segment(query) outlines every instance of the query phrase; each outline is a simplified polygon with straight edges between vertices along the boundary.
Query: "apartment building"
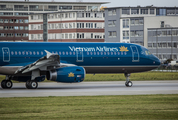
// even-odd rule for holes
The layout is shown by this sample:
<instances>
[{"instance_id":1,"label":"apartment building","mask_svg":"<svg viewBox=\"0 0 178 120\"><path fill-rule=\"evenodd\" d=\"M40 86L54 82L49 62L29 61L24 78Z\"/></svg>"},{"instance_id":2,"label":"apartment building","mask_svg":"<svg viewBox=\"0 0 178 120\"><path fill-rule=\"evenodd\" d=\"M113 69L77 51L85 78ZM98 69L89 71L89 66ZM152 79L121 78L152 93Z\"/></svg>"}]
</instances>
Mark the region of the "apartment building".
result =
<instances>
[{"instance_id":1,"label":"apartment building","mask_svg":"<svg viewBox=\"0 0 178 120\"><path fill-rule=\"evenodd\" d=\"M47 35L46 33L49 42L104 42L105 35L104 34L104 17L105 15L103 11L60 11L62 12L48 13L46 14L46 18L44 18L44 14L33 14L29 15L29 41L43 41L43 37L44 29L46 30L47 28ZM43 19L47 19L47 25L45 29L44 26Z\"/></svg>"},{"instance_id":2,"label":"apartment building","mask_svg":"<svg viewBox=\"0 0 178 120\"><path fill-rule=\"evenodd\" d=\"M100 8L101 4L105 4L108 2L41 2L35 1L32 2L28 0L24 0L26 1L1 1L0 4L0 41L28 41L29 39L29 26L28 15L30 14L39 13L43 13L67 11L100 11Z\"/></svg>"},{"instance_id":3,"label":"apartment building","mask_svg":"<svg viewBox=\"0 0 178 120\"><path fill-rule=\"evenodd\" d=\"M117 42L134 43L142 45L148 48L151 52L162 60L165 59L172 58L177 60L178 52L178 45L177 47L178 39L178 34L177 30L178 24L178 7L160 7L148 6L144 7L139 6L135 7L123 7L105 8L105 42Z\"/></svg>"}]
</instances>

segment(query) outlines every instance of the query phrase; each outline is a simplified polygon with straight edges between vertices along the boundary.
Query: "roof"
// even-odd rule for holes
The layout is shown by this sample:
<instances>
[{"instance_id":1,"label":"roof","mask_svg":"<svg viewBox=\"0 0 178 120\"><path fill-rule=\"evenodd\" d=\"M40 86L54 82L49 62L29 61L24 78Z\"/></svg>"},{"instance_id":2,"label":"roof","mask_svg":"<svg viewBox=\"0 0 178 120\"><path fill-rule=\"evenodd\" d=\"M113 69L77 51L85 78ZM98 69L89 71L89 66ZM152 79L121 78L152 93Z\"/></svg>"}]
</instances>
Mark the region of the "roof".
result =
<instances>
[{"instance_id":1,"label":"roof","mask_svg":"<svg viewBox=\"0 0 178 120\"><path fill-rule=\"evenodd\" d=\"M130 8L128 9L133 8L158 8L165 9L163 8L168 9L166 8L174 9L172 8L176 9L174 8L178 9L178 7L174 6L176 7L163 7L149 6L142 6L144 7L140 6L135 6L131 7L133 6L127 6L129 7L126 6L124 7L116 7L104 8L105 9L118 9L123 8L127 9Z\"/></svg>"},{"instance_id":2,"label":"roof","mask_svg":"<svg viewBox=\"0 0 178 120\"><path fill-rule=\"evenodd\" d=\"M15 4L16 3L23 4L21 3L25 4L23 3L30 4L71 4L69 5L76 4L107 4L111 2L47 2L33 1L0 1L0 3L14 3Z\"/></svg>"},{"instance_id":3,"label":"roof","mask_svg":"<svg viewBox=\"0 0 178 120\"><path fill-rule=\"evenodd\" d=\"M100 13L104 13L104 11L50 11L52 12L39 13L29 13L29 15L43 14L47 14L60 13L66 13L77 12L81 13L86 12L84 13L91 12L97 13L95 12Z\"/></svg>"}]
</instances>

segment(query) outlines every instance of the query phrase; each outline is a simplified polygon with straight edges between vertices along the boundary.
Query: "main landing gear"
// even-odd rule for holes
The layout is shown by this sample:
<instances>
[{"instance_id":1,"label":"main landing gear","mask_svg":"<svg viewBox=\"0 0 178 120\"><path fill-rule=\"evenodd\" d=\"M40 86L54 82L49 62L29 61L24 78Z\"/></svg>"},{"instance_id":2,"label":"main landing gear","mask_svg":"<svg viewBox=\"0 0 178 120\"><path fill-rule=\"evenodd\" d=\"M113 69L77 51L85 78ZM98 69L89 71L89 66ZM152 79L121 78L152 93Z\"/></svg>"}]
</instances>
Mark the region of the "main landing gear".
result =
<instances>
[{"instance_id":1,"label":"main landing gear","mask_svg":"<svg viewBox=\"0 0 178 120\"><path fill-rule=\"evenodd\" d=\"M11 80L11 77L8 76L7 75L5 80L2 80L1 85L2 88L4 89L8 89L12 88L13 84Z\"/></svg>"},{"instance_id":2,"label":"main landing gear","mask_svg":"<svg viewBox=\"0 0 178 120\"><path fill-rule=\"evenodd\" d=\"M26 88L29 89L36 89L38 86L38 82L37 82L34 80L28 80L26 83Z\"/></svg>"},{"instance_id":3,"label":"main landing gear","mask_svg":"<svg viewBox=\"0 0 178 120\"><path fill-rule=\"evenodd\" d=\"M125 86L128 87L132 87L133 83L131 82L129 76L130 78L130 74L126 73L124 74L126 78Z\"/></svg>"}]
</instances>

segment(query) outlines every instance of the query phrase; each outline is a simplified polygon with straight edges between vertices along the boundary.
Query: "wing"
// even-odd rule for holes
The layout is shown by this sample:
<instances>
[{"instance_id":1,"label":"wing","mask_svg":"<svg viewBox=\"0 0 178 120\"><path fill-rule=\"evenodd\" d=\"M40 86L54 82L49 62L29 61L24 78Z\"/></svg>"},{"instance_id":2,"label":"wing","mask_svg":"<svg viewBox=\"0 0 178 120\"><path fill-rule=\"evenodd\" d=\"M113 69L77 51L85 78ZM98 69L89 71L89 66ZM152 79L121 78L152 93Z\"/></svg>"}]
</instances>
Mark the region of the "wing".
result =
<instances>
[{"instance_id":1,"label":"wing","mask_svg":"<svg viewBox=\"0 0 178 120\"><path fill-rule=\"evenodd\" d=\"M22 73L22 74L33 71L38 69L41 70L45 71L53 69L56 69L60 67L72 66L76 66L73 64L68 64L60 63L60 57L59 55L55 53L51 53L46 50L44 51L48 54L47 55L41 58L33 63L23 67L19 69L15 72L15 74Z\"/></svg>"}]
</instances>

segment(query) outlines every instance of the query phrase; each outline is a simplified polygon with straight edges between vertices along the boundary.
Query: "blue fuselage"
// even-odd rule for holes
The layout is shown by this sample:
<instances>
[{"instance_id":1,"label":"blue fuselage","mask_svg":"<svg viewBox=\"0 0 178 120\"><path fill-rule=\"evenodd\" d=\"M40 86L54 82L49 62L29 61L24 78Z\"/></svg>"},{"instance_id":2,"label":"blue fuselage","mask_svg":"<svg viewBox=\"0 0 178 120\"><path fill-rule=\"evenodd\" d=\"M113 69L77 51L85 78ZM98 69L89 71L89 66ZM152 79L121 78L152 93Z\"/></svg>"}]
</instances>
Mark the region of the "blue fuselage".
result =
<instances>
[{"instance_id":1,"label":"blue fuselage","mask_svg":"<svg viewBox=\"0 0 178 120\"><path fill-rule=\"evenodd\" d=\"M47 43L30 43L4 42L0 42L0 74L13 74L16 68L22 67L32 63L46 55L46 52L43 50L46 50L52 53L56 53L60 55L60 62L67 64L72 64L84 67L87 73L128 73L148 71L157 67L160 65L159 59L150 53L145 47L134 44L122 43ZM8 71L4 67L15 68Z\"/></svg>"}]
</instances>

